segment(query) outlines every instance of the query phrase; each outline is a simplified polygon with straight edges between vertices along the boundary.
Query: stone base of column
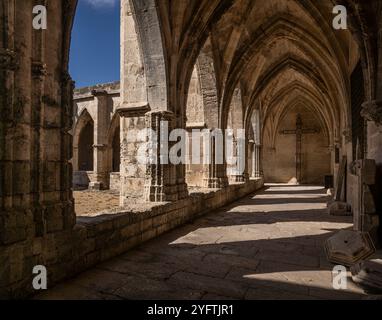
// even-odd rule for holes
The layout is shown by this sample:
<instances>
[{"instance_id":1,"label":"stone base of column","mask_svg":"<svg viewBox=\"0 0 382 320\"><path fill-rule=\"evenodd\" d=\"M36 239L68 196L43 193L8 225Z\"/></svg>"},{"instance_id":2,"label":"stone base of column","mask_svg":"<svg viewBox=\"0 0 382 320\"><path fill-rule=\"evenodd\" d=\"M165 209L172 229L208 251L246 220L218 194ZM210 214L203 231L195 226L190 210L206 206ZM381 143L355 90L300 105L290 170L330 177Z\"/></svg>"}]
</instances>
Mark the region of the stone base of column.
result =
<instances>
[{"instance_id":1,"label":"stone base of column","mask_svg":"<svg viewBox=\"0 0 382 320\"><path fill-rule=\"evenodd\" d=\"M228 178L229 177L220 177L218 178L205 178L204 181L204 187L206 188L215 189L219 189L227 187L229 185Z\"/></svg>"},{"instance_id":2,"label":"stone base of column","mask_svg":"<svg viewBox=\"0 0 382 320\"><path fill-rule=\"evenodd\" d=\"M166 186L152 185L145 185L144 191L145 201L150 202L173 202L185 199L189 196L186 183L181 185Z\"/></svg>"},{"instance_id":3,"label":"stone base of column","mask_svg":"<svg viewBox=\"0 0 382 320\"><path fill-rule=\"evenodd\" d=\"M168 139L168 135L171 130L175 128L176 124L176 118L173 112L165 111L153 111L145 114L145 118L146 128L150 128L155 133L154 138L150 136L148 155L149 159L153 160L151 164L146 165L145 188L144 195L147 202L172 202L184 199L188 197L188 190L187 185L185 182L185 166L181 164L174 165L167 162L163 163L162 157L169 157L161 154L162 143L162 139ZM169 151L174 144L175 143L171 141L163 141L167 143Z\"/></svg>"},{"instance_id":4,"label":"stone base of column","mask_svg":"<svg viewBox=\"0 0 382 320\"><path fill-rule=\"evenodd\" d=\"M170 186L172 187L164 186L160 186L146 185L145 188L145 201L152 202L170 202L177 201L178 199L178 193L177 186Z\"/></svg>"},{"instance_id":5,"label":"stone base of column","mask_svg":"<svg viewBox=\"0 0 382 320\"><path fill-rule=\"evenodd\" d=\"M92 180L89 184L89 189L95 191L99 191L103 190L108 189L109 183L109 178L108 174L104 173L96 173L92 175L91 180Z\"/></svg>"},{"instance_id":6,"label":"stone base of column","mask_svg":"<svg viewBox=\"0 0 382 320\"><path fill-rule=\"evenodd\" d=\"M103 188L103 186L101 182L91 182L89 185L89 190L94 191L101 191Z\"/></svg>"},{"instance_id":7,"label":"stone base of column","mask_svg":"<svg viewBox=\"0 0 382 320\"><path fill-rule=\"evenodd\" d=\"M252 174L251 178L254 179L260 179L264 177L263 173L261 172L256 172Z\"/></svg>"},{"instance_id":8,"label":"stone base of column","mask_svg":"<svg viewBox=\"0 0 382 320\"><path fill-rule=\"evenodd\" d=\"M186 183L181 183L183 184L178 184L177 187L178 199L176 200L181 200L185 199L189 196L188 187Z\"/></svg>"},{"instance_id":9,"label":"stone base of column","mask_svg":"<svg viewBox=\"0 0 382 320\"><path fill-rule=\"evenodd\" d=\"M244 183L249 181L249 175L245 174L241 174L243 175L234 175L230 176L230 180L235 183Z\"/></svg>"},{"instance_id":10,"label":"stone base of column","mask_svg":"<svg viewBox=\"0 0 382 320\"><path fill-rule=\"evenodd\" d=\"M213 163L213 164L206 165L204 168L204 174L203 185L205 188L216 189L221 189L227 187L229 184L228 176L227 175L227 168L226 164L217 164ZM216 159L212 158L213 162Z\"/></svg>"}]
</instances>

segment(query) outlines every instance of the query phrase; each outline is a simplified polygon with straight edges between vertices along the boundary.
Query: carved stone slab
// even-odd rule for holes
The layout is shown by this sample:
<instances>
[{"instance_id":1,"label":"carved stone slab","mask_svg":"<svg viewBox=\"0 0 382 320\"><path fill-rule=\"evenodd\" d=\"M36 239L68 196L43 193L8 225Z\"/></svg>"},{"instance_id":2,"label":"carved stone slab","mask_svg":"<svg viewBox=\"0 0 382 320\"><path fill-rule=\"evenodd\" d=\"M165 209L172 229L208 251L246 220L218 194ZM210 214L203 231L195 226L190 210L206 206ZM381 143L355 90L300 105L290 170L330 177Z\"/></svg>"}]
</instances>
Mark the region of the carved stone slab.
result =
<instances>
[{"instance_id":1,"label":"carved stone slab","mask_svg":"<svg viewBox=\"0 0 382 320\"><path fill-rule=\"evenodd\" d=\"M336 264L340 264L346 266L352 266L356 263L369 257L375 253L375 248L369 234L357 231L347 230L342 230L330 238L325 242L325 250L329 261Z\"/></svg>"},{"instance_id":2,"label":"carved stone slab","mask_svg":"<svg viewBox=\"0 0 382 320\"><path fill-rule=\"evenodd\" d=\"M370 259L372 260L367 260L357 264L351 268L352 276L353 281L363 287L382 292L382 259Z\"/></svg>"}]
</instances>

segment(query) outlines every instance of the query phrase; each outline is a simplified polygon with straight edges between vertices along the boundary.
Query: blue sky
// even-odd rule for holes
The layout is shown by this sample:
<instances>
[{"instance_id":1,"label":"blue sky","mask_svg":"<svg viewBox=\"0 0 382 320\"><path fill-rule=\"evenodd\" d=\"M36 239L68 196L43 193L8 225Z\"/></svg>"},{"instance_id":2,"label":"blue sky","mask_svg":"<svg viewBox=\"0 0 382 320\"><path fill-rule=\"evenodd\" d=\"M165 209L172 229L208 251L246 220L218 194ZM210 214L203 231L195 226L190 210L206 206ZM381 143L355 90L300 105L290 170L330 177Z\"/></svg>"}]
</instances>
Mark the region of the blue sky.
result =
<instances>
[{"instance_id":1,"label":"blue sky","mask_svg":"<svg viewBox=\"0 0 382 320\"><path fill-rule=\"evenodd\" d=\"M79 0L74 24L73 28L70 57L70 72L73 79L76 83L76 88L120 80L120 0Z\"/></svg>"}]
</instances>

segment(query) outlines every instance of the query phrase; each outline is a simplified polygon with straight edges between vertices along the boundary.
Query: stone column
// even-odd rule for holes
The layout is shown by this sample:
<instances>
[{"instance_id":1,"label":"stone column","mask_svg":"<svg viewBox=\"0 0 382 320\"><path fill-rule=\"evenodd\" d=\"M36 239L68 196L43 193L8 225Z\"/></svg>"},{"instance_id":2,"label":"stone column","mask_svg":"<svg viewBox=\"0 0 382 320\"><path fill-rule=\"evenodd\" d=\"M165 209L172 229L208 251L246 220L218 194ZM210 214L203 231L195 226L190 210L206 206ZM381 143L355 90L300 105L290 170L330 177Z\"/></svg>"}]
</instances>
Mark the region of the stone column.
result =
<instances>
[{"instance_id":1,"label":"stone column","mask_svg":"<svg viewBox=\"0 0 382 320\"><path fill-rule=\"evenodd\" d=\"M88 187L93 190L100 190L107 189L109 185L108 159L107 148L107 136L109 120L108 107L108 96L107 91L103 90L93 90L92 93L94 95L97 107L96 110L96 116L94 120L94 175L93 180Z\"/></svg>"},{"instance_id":2,"label":"stone column","mask_svg":"<svg viewBox=\"0 0 382 320\"><path fill-rule=\"evenodd\" d=\"M173 113L168 111L149 111L148 105L138 105L135 107L121 107L118 111L121 117L121 206L129 203L129 195L138 193L143 195L145 201L152 202L164 202L181 200L188 196L187 186L185 182L185 168L184 164L175 165L170 163L168 153L172 146L168 139L168 135L171 129L175 127L175 117Z\"/></svg>"},{"instance_id":3,"label":"stone column","mask_svg":"<svg viewBox=\"0 0 382 320\"><path fill-rule=\"evenodd\" d=\"M242 143L237 143L239 142L237 138L238 137L233 136L233 155L236 159L236 164L232 165L230 165L229 172L230 170L229 176L229 180L235 183L244 182L248 181L249 176L247 171L248 169L246 155L246 148L247 142L246 140L244 144ZM242 164L244 164L244 167L241 167Z\"/></svg>"},{"instance_id":4,"label":"stone column","mask_svg":"<svg viewBox=\"0 0 382 320\"><path fill-rule=\"evenodd\" d=\"M146 129L145 114L150 110L148 104L138 104L134 106L121 106L117 111L120 116L120 141L121 145L120 180L120 201L121 207L129 203L128 197L132 194L142 194L143 196L146 170L146 164L139 164L137 157L139 149L144 147L147 142L145 136L138 134Z\"/></svg>"},{"instance_id":5,"label":"stone column","mask_svg":"<svg viewBox=\"0 0 382 320\"><path fill-rule=\"evenodd\" d=\"M204 150L203 155L206 157L207 163L204 164L204 175L203 184L205 188L211 188L213 189L224 188L228 186L227 167L225 156L225 151L224 134L222 133L221 137L221 141L217 140L220 139L214 135L217 131L210 129L205 129L203 132L203 138ZM222 144L221 149L219 149L219 144ZM219 155L216 151L221 152Z\"/></svg>"},{"instance_id":6,"label":"stone column","mask_svg":"<svg viewBox=\"0 0 382 320\"><path fill-rule=\"evenodd\" d=\"M25 1L15 2L5 1L0 28L4 37L0 41L0 219L0 247L21 243L53 233L71 229L76 221L71 186L71 166L69 162L72 150L71 137L68 133L72 125L72 111L73 83L62 64L62 56L66 50L63 46L54 56L45 53L48 48L47 43L57 43L63 35L64 27L59 25L50 33L31 29L32 21L30 2ZM24 276L29 276L31 269L20 264L21 268L15 271L22 280ZM58 5L50 12L51 16L63 17L62 7ZM24 250L26 257L31 251L26 246ZM34 261L29 255L28 260Z\"/></svg>"},{"instance_id":7,"label":"stone column","mask_svg":"<svg viewBox=\"0 0 382 320\"><path fill-rule=\"evenodd\" d=\"M255 143L256 142L252 139L251 138L248 142L248 146L247 163L247 168L249 175L250 179L254 177L253 173L254 171L254 166L253 168L254 163L253 158Z\"/></svg>"},{"instance_id":8,"label":"stone column","mask_svg":"<svg viewBox=\"0 0 382 320\"><path fill-rule=\"evenodd\" d=\"M72 126L73 112L73 82L67 72L67 61L69 46L71 19L74 15L75 1L68 0L49 7L49 31L32 29L32 1L3 1L1 5L0 30L2 36L0 40L0 297L7 299L24 297L34 293L31 285L33 278L33 267L40 264L46 265L51 284L65 272L58 271L57 265L71 263L72 256L69 243L61 240L69 236L76 222L71 185L72 169L69 160L72 156L72 137L69 133Z\"/></svg>"},{"instance_id":9,"label":"stone column","mask_svg":"<svg viewBox=\"0 0 382 320\"><path fill-rule=\"evenodd\" d=\"M261 157L262 148L261 145L255 144L253 150L253 156L252 158L253 162L253 166L252 177L258 179L263 177L263 171Z\"/></svg>"},{"instance_id":10,"label":"stone column","mask_svg":"<svg viewBox=\"0 0 382 320\"><path fill-rule=\"evenodd\" d=\"M263 145L259 145L259 160L260 174L260 178L264 178L264 174L263 161Z\"/></svg>"},{"instance_id":11,"label":"stone column","mask_svg":"<svg viewBox=\"0 0 382 320\"><path fill-rule=\"evenodd\" d=\"M146 166L145 189L145 200L151 202L160 202L175 201L183 199L188 196L187 186L185 182L185 163L176 165L172 164L167 154L175 143L169 141L168 136L172 129L175 129L176 121L174 113L167 111L154 111L146 114L146 127L151 131L153 136L148 139L148 153L150 162Z\"/></svg>"}]
</instances>

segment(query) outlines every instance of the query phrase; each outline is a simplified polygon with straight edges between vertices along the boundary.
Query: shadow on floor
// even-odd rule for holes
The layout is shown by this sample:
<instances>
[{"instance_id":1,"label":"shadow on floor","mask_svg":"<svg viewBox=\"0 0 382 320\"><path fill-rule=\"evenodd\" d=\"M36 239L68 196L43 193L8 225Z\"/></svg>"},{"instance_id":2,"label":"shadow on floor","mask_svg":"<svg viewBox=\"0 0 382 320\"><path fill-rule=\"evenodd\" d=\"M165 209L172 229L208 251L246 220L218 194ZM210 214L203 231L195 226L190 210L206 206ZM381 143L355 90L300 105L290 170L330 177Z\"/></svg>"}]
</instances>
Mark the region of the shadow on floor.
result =
<instances>
[{"instance_id":1,"label":"shadow on floor","mask_svg":"<svg viewBox=\"0 0 382 320\"><path fill-rule=\"evenodd\" d=\"M46 293L40 298L55 299L69 297L73 299L206 299L210 300L239 299L360 299L363 293L349 281L349 291L335 291L332 286L332 266L326 259L322 243L340 228L350 227L351 222L350 218L328 216L325 209L299 209L291 211L271 211L283 203L271 202L262 205L267 206L270 212L255 212L260 206L256 198L265 193L270 194L268 189L256 195L240 200L235 203L161 236L119 257L103 263ZM317 190L311 190L310 193L316 194Z\"/></svg>"}]
</instances>

